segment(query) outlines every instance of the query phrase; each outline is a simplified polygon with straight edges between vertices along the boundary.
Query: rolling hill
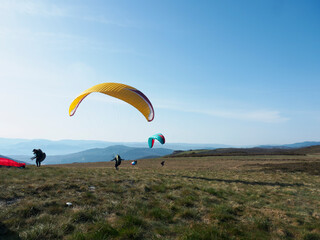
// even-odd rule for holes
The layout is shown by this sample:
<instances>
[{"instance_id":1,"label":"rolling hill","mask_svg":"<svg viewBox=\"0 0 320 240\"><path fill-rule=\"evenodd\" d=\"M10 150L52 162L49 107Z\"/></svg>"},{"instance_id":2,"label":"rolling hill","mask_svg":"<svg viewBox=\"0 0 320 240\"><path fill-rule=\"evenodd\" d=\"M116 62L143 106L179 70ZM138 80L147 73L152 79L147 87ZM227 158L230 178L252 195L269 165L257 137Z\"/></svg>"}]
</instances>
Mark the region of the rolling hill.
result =
<instances>
[{"instance_id":1,"label":"rolling hill","mask_svg":"<svg viewBox=\"0 0 320 240\"><path fill-rule=\"evenodd\" d=\"M47 157L43 163L44 164L59 164L72 163L79 162L77 163L92 162L100 162L109 161L113 159L116 154L118 154L126 160L135 160L145 158L152 158L164 156L172 153L174 150L163 148L140 148L130 147L122 145L117 145L104 148L95 148L75 153L62 155L47 155ZM35 163L30 160L30 156L22 155L12 155L10 157L31 163Z\"/></svg>"},{"instance_id":2,"label":"rolling hill","mask_svg":"<svg viewBox=\"0 0 320 240\"><path fill-rule=\"evenodd\" d=\"M242 148L225 148L210 150L200 150L180 151L176 151L172 154L165 157L194 157L217 156L241 156L264 155L301 155L316 154L320 154L320 145L315 145L317 146L313 146L298 148Z\"/></svg>"},{"instance_id":3,"label":"rolling hill","mask_svg":"<svg viewBox=\"0 0 320 240\"><path fill-rule=\"evenodd\" d=\"M20 139L0 138L0 154L7 155L32 155L32 149L36 148L36 149L40 148L49 155L61 155L75 153L95 148L104 148L116 145L124 145L130 147L141 148L148 147L147 140L146 138L146 142L112 142L93 140L58 140L56 141L44 139ZM181 143L169 143L164 144L166 148L177 150L200 149L212 149L224 147L229 147L231 146L220 144L203 144ZM160 148L163 146L156 144L153 148Z\"/></svg>"}]
</instances>

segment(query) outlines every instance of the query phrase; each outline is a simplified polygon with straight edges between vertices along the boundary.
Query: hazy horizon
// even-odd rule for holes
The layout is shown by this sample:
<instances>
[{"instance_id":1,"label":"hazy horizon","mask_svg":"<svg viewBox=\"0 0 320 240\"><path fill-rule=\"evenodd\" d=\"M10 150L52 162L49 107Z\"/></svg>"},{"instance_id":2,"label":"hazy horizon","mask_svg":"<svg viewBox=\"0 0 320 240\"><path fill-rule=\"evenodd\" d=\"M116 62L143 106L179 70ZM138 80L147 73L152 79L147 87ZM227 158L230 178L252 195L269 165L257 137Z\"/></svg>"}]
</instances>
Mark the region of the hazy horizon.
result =
<instances>
[{"instance_id":1,"label":"hazy horizon","mask_svg":"<svg viewBox=\"0 0 320 240\"><path fill-rule=\"evenodd\" d=\"M192 142L170 142L163 145L159 144L154 146L155 148L160 147L166 147L166 145L172 145L170 144L177 145L181 144L192 145L222 145L236 147L243 147L254 146L267 145L265 146L271 145L269 146L285 145L301 143L310 142L320 142L320 140L312 140L314 141L307 140L303 140L305 141L293 142L288 142L277 144L271 143L261 144L241 145L233 145L222 143L216 143L202 142L198 143ZM143 144L147 146L147 141L137 141L123 142L102 140L92 139L55 139L35 138L4 138L0 137L0 141L2 139L17 140L38 141L36 140L43 141L50 141L54 142L65 141L92 141L103 142L122 145L125 144Z\"/></svg>"}]
</instances>

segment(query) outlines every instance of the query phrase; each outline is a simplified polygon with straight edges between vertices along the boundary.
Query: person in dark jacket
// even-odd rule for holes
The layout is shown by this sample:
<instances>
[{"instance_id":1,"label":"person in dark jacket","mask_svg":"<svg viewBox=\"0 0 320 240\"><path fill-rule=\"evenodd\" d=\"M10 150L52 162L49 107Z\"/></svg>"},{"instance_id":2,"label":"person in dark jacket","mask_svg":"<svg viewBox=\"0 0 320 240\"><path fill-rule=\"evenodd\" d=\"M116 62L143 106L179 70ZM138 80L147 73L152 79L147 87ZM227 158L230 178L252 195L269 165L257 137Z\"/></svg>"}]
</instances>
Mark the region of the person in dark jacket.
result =
<instances>
[{"instance_id":1,"label":"person in dark jacket","mask_svg":"<svg viewBox=\"0 0 320 240\"><path fill-rule=\"evenodd\" d=\"M31 158L31 160L32 160L36 159L36 163L37 167L40 167L41 166L41 162L44 161L45 157L46 159L46 154L44 152L43 153L41 149L33 149L34 157Z\"/></svg>"},{"instance_id":2,"label":"person in dark jacket","mask_svg":"<svg viewBox=\"0 0 320 240\"><path fill-rule=\"evenodd\" d=\"M125 159L123 159L119 156L121 155L116 155L114 159L113 159L110 161L115 161L115 166L116 170L118 170L118 166L121 165L121 161Z\"/></svg>"}]
</instances>

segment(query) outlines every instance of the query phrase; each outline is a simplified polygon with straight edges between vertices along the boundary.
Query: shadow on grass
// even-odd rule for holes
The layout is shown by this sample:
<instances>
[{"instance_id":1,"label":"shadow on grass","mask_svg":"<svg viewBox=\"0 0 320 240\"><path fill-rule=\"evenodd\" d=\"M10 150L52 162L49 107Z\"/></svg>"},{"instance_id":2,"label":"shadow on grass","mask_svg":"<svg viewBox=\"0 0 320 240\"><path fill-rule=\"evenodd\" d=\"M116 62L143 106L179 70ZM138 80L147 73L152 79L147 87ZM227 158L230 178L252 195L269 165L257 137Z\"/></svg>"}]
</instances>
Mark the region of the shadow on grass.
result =
<instances>
[{"instance_id":1,"label":"shadow on grass","mask_svg":"<svg viewBox=\"0 0 320 240\"><path fill-rule=\"evenodd\" d=\"M12 231L5 226L6 225L1 222L0 223L0 239L15 240L21 240L21 239L17 233Z\"/></svg>"},{"instance_id":2,"label":"shadow on grass","mask_svg":"<svg viewBox=\"0 0 320 240\"><path fill-rule=\"evenodd\" d=\"M159 174L167 177L170 176L179 177L191 179L196 179L208 181L224 182L229 183L240 183L250 185L270 186L291 187L300 186L304 186L304 184L300 183L292 183L294 184L289 183L271 182L252 181L238 180L223 179L213 178L200 177L190 176L169 175L167 175Z\"/></svg>"}]
</instances>

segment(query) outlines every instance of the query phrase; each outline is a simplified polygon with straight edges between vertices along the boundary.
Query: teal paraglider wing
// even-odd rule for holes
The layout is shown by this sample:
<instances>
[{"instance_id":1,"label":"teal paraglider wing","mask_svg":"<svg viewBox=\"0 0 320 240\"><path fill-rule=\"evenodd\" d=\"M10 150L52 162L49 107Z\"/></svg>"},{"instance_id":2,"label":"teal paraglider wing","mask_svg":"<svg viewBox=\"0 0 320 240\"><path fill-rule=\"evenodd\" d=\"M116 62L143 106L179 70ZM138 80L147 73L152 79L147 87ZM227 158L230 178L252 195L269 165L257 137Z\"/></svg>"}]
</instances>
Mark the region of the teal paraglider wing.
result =
<instances>
[{"instance_id":1,"label":"teal paraglider wing","mask_svg":"<svg viewBox=\"0 0 320 240\"><path fill-rule=\"evenodd\" d=\"M149 136L148 142L149 148L152 148L154 144L155 139L159 141L162 144L166 143L165 142L165 137L162 135L164 134L158 133L156 134L155 134L150 137Z\"/></svg>"}]
</instances>

